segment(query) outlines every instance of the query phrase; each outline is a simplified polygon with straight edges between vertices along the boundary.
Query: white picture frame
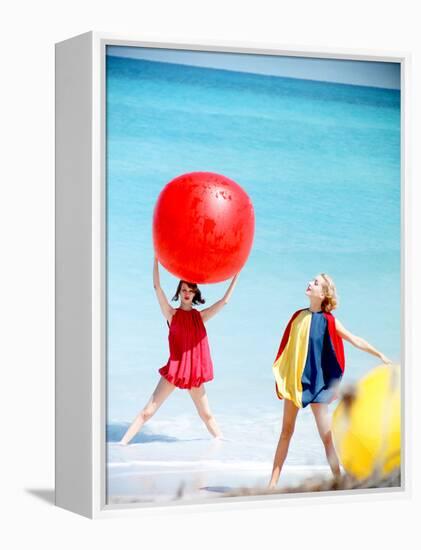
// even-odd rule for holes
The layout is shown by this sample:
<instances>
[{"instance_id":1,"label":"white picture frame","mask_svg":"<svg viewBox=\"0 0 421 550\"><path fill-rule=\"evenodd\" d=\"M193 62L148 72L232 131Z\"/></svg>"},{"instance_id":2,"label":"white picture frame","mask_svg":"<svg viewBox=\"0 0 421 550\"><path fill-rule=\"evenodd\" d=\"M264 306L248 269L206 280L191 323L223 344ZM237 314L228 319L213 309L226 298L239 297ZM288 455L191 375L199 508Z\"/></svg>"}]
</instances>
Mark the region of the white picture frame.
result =
<instances>
[{"instance_id":1,"label":"white picture frame","mask_svg":"<svg viewBox=\"0 0 421 550\"><path fill-rule=\"evenodd\" d=\"M401 67L401 246L402 418L402 488L342 491L340 495L330 493L256 497L238 497L222 501L164 504L176 512L194 505L209 510L214 506L282 506L303 498L333 502L344 499L378 499L380 491L383 498L401 498L410 492L410 465L408 456L410 392L410 372L407 289L411 262L407 255L408 231L408 198L410 194L408 171L408 135L409 103L408 99L410 54L399 52L346 51L290 47L276 44L254 44L226 42L174 43L145 41L140 38L126 37L106 33L88 32L56 44L56 355L55 359L56 385L56 505L90 518L103 518L130 514L157 513L163 504L110 505L106 503L106 351L105 192L105 58L106 46L112 45L290 56L399 63Z\"/></svg>"}]
</instances>

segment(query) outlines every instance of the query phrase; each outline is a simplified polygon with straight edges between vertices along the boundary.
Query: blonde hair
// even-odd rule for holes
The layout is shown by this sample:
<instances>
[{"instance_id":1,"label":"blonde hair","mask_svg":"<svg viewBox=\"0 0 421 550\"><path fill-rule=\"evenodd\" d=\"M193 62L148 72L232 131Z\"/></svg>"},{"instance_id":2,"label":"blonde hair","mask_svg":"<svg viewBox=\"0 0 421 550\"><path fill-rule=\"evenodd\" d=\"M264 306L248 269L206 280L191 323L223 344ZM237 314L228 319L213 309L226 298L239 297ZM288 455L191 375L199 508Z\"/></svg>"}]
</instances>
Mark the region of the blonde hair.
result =
<instances>
[{"instance_id":1,"label":"blonde hair","mask_svg":"<svg viewBox=\"0 0 421 550\"><path fill-rule=\"evenodd\" d=\"M325 273L320 274L323 280L322 286L325 297L321 304L322 311L328 313L335 309L338 305L338 297L336 291L336 287L331 277Z\"/></svg>"}]
</instances>

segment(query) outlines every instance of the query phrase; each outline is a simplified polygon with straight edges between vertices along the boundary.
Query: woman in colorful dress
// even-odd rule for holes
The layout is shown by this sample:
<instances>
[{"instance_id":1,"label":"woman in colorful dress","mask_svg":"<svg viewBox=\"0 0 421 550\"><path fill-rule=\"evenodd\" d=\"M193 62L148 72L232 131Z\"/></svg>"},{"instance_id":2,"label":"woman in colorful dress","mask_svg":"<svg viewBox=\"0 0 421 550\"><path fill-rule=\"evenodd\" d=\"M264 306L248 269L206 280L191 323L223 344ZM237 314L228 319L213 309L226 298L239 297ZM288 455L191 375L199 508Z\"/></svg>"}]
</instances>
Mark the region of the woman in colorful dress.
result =
<instances>
[{"instance_id":1,"label":"woman in colorful dress","mask_svg":"<svg viewBox=\"0 0 421 550\"><path fill-rule=\"evenodd\" d=\"M340 476L340 464L333 443L327 405L337 397L338 386L343 374L345 366L343 338L354 346L377 357L384 363L390 363L389 359L363 339L350 333L330 312L337 307L337 298L335 284L327 274L321 273L307 285L306 293L310 302L309 307L295 312L285 329L273 367L273 371L276 382L276 392L279 399L284 399L283 423L274 459L272 474L269 485L272 489L276 487L288 450L291 438L293 434L297 415L300 409L310 405L316 422L317 428L325 449L327 459L333 475Z\"/></svg>"},{"instance_id":2,"label":"woman in colorful dress","mask_svg":"<svg viewBox=\"0 0 421 550\"><path fill-rule=\"evenodd\" d=\"M204 324L215 315L228 303L237 281L238 273L232 280L223 298L207 308L200 311L194 308L193 305L205 303L197 284L180 280L173 301L180 300L180 307L174 308L170 305L160 285L158 262L156 257L154 261L153 279L154 287L160 307L169 327L169 341L170 355L166 365L159 369L160 379L150 399L135 418L119 443L124 445L129 443L142 427L155 413L176 387L188 390L199 414L209 432L216 438L221 438L222 434L210 409L204 384L213 379L213 366L206 331Z\"/></svg>"}]
</instances>

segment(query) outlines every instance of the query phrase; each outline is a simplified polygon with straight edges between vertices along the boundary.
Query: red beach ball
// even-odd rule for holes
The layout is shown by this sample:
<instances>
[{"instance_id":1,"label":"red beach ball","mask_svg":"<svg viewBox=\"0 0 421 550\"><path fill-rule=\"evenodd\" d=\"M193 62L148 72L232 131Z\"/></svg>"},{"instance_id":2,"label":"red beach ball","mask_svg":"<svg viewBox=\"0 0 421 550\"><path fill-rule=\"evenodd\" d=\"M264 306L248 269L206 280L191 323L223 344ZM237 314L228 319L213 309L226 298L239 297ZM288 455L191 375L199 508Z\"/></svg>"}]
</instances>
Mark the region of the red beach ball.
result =
<instances>
[{"instance_id":1,"label":"red beach ball","mask_svg":"<svg viewBox=\"0 0 421 550\"><path fill-rule=\"evenodd\" d=\"M252 203L246 192L234 181L222 175L209 172L193 172L176 177L167 184L158 197L153 216L153 239L156 256L161 264L173 275L188 282L203 283L215 283L229 279L242 269L249 255L254 237L254 211Z\"/></svg>"}]
</instances>

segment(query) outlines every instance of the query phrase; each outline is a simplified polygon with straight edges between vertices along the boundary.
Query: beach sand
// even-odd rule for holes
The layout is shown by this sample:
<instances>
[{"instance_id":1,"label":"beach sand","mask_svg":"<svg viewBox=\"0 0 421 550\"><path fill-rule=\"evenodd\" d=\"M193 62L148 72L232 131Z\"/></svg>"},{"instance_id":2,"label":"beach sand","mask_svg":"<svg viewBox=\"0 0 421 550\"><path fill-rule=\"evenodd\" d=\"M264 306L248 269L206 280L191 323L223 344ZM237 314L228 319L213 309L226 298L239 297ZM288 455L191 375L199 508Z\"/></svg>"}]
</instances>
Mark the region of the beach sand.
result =
<instances>
[{"instance_id":1,"label":"beach sand","mask_svg":"<svg viewBox=\"0 0 421 550\"><path fill-rule=\"evenodd\" d=\"M176 444L172 443L136 444L124 446L113 443L108 443L108 478L107 488L108 504L165 502L182 499L189 500L208 498L217 498L242 489L262 490L267 487L273 463L265 461L248 460L246 456L240 460L230 451L235 445L228 441L211 441L198 439ZM327 479L331 477L330 470L327 465L285 465L278 485L279 489L300 485L304 481L309 478Z\"/></svg>"}]
</instances>

